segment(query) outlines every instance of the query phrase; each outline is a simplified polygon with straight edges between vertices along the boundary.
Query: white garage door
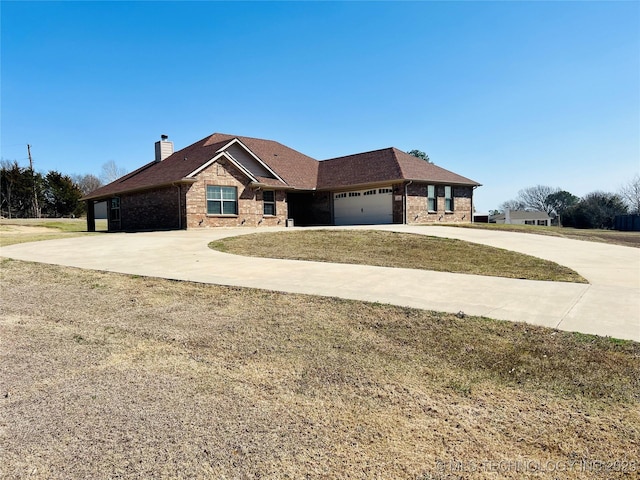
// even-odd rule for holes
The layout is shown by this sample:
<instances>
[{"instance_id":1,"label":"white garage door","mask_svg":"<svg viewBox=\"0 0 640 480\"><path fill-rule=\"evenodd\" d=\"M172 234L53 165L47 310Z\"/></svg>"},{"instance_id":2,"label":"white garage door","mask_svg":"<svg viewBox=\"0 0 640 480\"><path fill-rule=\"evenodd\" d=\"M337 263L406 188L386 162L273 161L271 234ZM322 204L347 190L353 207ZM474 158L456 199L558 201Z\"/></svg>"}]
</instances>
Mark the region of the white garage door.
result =
<instances>
[{"instance_id":1,"label":"white garage door","mask_svg":"<svg viewBox=\"0 0 640 480\"><path fill-rule=\"evenodd\" d=\"M393 223L393 217L392 188L376 188L365 190L344 192L334 194L334 225L380 224L388 224Z\"/></svg>"}]
</instances>

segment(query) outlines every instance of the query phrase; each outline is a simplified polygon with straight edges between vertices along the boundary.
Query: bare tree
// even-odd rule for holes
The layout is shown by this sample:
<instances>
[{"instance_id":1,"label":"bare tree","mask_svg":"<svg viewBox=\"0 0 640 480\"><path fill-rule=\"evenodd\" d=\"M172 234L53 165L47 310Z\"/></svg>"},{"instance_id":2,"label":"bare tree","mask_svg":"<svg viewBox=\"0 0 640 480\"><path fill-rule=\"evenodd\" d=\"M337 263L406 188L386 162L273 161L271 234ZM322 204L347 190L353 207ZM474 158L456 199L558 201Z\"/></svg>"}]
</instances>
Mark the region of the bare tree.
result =
<instances>
[{"instance_id":1,"label":"bare tree","mask_svg":"<svg viewBox=\"0 0 640 480\"><path fill-rule=\"evenodd\" d=\"M499 207L499 211L503 212L508 209L509 210L516 211L521 210L525 210L525 205L520 200L516 199L512 200L510 200L503 202Z\"/></svg>"},{"instance_id":2,"label":"bare tree","mask_svg":"<svg viewBox=\"0 0 640 480\"><path fill-rule=\"evenodd\" d=\"M110 160L102 165L101 180L106 184L110 183L118 179L123 176L127 173L126 169L118 167L114 161Z\"/></svg>"},{"instance_id":3,"label":"bare tree","mask_svg":"<svg viewBox=\"0 0 640 480\"><path fill-rule=\"evenodd\" d=\"M619 194L623 199L629 208L629 212L635 214L640 214L640 175L636 174L631 180L620 188Z\"/></svg>"},{"instance_id":4,"label":"bare tree","mask_svg":"<svg viewBox=\"0 0 640 480\"><path fill-rule=\"evenodd\" d=\"M561 191L562 189L539 185L538 186L530 187L520 190L516 198L502 203L500 209L518 210L543 211L555 217L554 205L550 200L554 198L553 195Z\"/></svg>"},{"instance_id":5,"label":"bare tree","mask_svg":"<svg viewBox=\"0 0 640 480\"><path fill-rule=\"evenodd\" d=\"M79 188L84 196L89 194L103 185L102 181L96 176L91 174L87 174L85 175L76 175L72 176L73 181Z\"/></svg>"},{"instance_id":6,"label":"bare tree","mask_svg":"<svg viewBox=\"0 0 640 480\"><path fill-rule=\"evenodd\" d=\"M525 188L518 192L518 199L524 204L525 209L543 211L549 214L554 213L553 205L550 205L548 201L549 196L560 191L560 189L541 185L537 185L537 186Z\"/></svg>"}]
</instances>

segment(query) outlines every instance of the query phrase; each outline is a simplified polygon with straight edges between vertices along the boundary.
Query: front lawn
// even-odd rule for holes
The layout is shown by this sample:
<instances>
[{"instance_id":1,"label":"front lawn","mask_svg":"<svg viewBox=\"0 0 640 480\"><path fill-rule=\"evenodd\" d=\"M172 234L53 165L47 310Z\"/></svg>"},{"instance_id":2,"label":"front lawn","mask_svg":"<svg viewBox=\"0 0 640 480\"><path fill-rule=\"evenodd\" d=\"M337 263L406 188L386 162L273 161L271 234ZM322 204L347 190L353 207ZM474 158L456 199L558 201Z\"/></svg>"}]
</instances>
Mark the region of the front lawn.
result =
<instances>
[{"instance_id":1,"label":"front lawn","mask_svg":"<svg viewBox=\"0 0 640 480\"><path fill-rule=\"evenodd\" d=\"M369 230L301 230L289 232L259 233L227 238L210 243L210 247L223 252L249 256L340 263L362 264L389 267L409 268L523 279L588 283L585 279L571 269L546 260L498 248L458 240L404 233Z\"/></svg>"},{"instance_id":2,"label":"front lawn","mask_svg":"<svg viewBox=\"0 0 640 480\"><path fill-rule=\"evenodd\" d=\"M520 324L355 301L129 276L3 259L0 271L0 446L0 478L392 478L403 479L484 478L535 479L628 478L636 473L640 448L640 344ZM495 470L477 470L482 462L491 462Z\"/></svg>"}]
</instances>

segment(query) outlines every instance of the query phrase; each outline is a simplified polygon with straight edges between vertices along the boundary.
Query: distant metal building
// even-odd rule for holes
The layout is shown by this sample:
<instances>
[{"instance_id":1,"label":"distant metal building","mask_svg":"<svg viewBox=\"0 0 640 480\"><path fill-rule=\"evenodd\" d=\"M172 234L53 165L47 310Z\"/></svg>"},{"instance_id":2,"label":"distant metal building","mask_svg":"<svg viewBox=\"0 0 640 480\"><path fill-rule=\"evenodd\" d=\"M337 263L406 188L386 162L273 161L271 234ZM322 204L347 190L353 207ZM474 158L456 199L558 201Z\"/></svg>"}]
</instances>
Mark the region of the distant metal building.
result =
<instances>
[{"instance_id":1,"label":"distant metal building","mask_svg":"<svg viewBox=\"0 0 640 480\"><path fill-rule=\"evenodd\" d=\"M640 214L634 214L632 215L617 215L615 218L614 229L621 231L640 231Z\"/></svg>"}]
</instances>

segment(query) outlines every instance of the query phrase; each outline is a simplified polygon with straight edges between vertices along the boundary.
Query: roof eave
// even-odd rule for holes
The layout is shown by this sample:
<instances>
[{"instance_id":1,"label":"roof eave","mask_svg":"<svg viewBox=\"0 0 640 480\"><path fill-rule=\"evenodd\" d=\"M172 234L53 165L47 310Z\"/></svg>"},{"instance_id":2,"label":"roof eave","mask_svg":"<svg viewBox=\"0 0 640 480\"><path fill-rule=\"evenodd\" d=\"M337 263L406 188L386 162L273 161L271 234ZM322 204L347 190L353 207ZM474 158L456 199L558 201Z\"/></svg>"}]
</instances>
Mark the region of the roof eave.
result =
<instances>
[{"instance_id":1,"label":"roof eave","mask_svg":"<svg viewBox=\"0 0 640 480\"><path fill-rule=\"evenodd\" d=\"M341 185L325 186L318 188L318 191L331 191L346 190L361 189L365 188L374 187L387 186L401 183L404 181L401 179L395 179L393 180L384 180L380 181L355 184Z\"/></svg>"},{"instance_id":2,"label":"roof eave","mask_svg":"<svg viewBox=\"0 0 640 480\"><path fill-rule=\"evenodd\" d=\"M108 193L95 195L88 195L80 198L80 201L98 200L111 198L119 195L132 193L166 187L174 185L187 184L194 184L197 180L193 178L182 178L182 179L156 184L129 189L125 189Z\"/></svg>"},{"instance_id":3,"label":"roof eave","mask_svg":"<svg viewBox=\"0 0 640 480\"><path fill-rule=\"evenodd\" d=\"M441 185L466 186L472 187L481 186L481 184L474 182L437 181L419 178L397 178L393 179L355 184L326 186L319 187L317 191L349 190L390 185L408 182L425 183L429 183Z\"/></svg>"},{"instance_id":4,"label":"roof eave","mask_svg":"<svg viewBox=\"0 0 640 480\"><path fill-rule=\"evenodd\" d=\"M434 180L432 179L410 178L406 178L402 181L407 181L425 183L430 183L442 185L468 186L482 186L482 184L472 181L467 182L461 181Z\"/></svg>"},{"instance_id":5,"label":"roof eave","mask_svg":"<svg viewBox=\"0 0 640 480\"><path fill-rule=\"evenodd\" d=\"M292 188L286 185L276 185L264 183L257 181L256 182L252 182L249 184L253 187L257 187L265 189L276 190L292 190Z\"/></svg>"}]
</instances>

